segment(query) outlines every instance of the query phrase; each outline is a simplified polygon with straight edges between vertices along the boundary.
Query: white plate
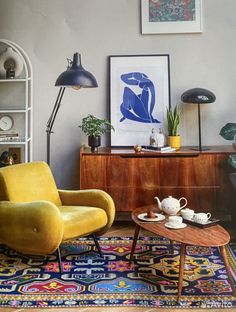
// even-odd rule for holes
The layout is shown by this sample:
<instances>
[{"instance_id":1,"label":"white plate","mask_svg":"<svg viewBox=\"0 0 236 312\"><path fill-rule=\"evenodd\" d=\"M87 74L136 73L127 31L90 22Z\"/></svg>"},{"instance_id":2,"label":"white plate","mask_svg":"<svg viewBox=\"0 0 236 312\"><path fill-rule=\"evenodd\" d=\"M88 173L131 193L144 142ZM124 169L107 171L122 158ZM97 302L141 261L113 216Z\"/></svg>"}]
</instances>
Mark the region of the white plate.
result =
<instances>
[{"instance_id":1,"label":"white plate","mask_svg":"<svg viewBox=\"0 0 236 312\"><path fill-rule=\"evenodd\" d=\"M165 225L167 228L174 229L181 229L186 227L187 225L188 224L182 223L178 226L173 226L173 225L169 223L165 223Z\"/></svg>"},{"instance_id":2,"label":"white plate","mask_svg":"<svg viewBox=\"0 0 236 312\"><path fill-rule=\"evenodd\" d=\"M161 214L155 213L156 217L154 218L147 218L147 213L142 213L140 214L136 217L139 217L137 218L143 221L152 221L150 222L157 221L161 221L165 219L165 216Z\"/></svg>"}]
</instances>

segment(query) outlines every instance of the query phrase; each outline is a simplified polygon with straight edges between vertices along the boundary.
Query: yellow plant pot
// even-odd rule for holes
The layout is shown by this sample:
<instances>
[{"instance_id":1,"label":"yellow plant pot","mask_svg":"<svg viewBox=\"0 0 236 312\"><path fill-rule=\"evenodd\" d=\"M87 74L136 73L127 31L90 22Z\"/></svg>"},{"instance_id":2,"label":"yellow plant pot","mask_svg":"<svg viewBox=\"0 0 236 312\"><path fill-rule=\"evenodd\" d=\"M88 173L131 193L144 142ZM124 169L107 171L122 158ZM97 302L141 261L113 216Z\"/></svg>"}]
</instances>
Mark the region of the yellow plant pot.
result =
<instances>
[{"instance_id":1,"label":"yellow plant pot","mask_svg":"<svg viewBox=\"0 0 236 312\"><path fill-rule=\"evenodd\" d=\"M181 145L181 139L180 135L176 136L168 136L167 139L167 144L173 148L176 148L176 150L180 149Z\"/></svg>"}]
</instances>

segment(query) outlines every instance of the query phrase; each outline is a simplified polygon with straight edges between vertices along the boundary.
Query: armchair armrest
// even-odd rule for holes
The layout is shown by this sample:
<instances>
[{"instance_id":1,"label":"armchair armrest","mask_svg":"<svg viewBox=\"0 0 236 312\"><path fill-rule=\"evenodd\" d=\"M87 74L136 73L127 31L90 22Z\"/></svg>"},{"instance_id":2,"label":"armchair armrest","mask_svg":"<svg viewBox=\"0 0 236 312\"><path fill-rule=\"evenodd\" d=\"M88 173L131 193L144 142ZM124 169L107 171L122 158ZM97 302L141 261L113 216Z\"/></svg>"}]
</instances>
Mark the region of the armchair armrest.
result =
<instances>
[{"instance_id":1,"label":"armchair armrest","mask_svg":"<svg viewBox=\"0 0 236 312\"><path fill-rule=\"evenodd\" d=\"M101 231L103 232L99 232L100 235L104 233L109 229L112 224L114 220L115 214L115 206L113 200L109 194L101 190L97 189L88 189L86 190L58 190L63 205L80 206L86 206L97 207L102 209L106 211L108 219L108 221L107 226Z\"/></svg>"},{"instance_id":2,"label":"armchair armrest","mask_svg":"<svg viewBox=\"0 0 236 312\"><path fill-rule=\"evenodd\" d=\"M18 251L23 253L43 255L54 252L60 244L62 239L64 229L63 226L63 221L58 207L52 203L47 201L38 201L23 203L18 203L7 201L0 201L0 240L1 242Z\"/></svg>"}]
</instances>

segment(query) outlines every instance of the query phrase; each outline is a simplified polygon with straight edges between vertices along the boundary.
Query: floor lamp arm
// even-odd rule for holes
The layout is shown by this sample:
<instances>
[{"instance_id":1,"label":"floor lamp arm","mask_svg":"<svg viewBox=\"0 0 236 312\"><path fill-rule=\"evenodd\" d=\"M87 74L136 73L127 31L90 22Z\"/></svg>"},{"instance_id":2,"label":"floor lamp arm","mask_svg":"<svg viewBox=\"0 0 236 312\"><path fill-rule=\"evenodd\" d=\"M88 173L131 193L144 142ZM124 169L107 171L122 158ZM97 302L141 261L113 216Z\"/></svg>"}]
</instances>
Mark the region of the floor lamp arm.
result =
<instances>
[{"instance_id":1,"label":"floor lamp arm","mask_svg":"<svg viewBox=\"0 0 236 312\"><path fill-rule=\"evenodd\" d=\"M47 138L47 162L49 166L50 164L50 136L52 132L52 130L57 114L60 107L63 95L64 95L65 87L60 87L60 89L55 103L51 114L48 120L46 128Z\"/></svg>"}]
</instances>

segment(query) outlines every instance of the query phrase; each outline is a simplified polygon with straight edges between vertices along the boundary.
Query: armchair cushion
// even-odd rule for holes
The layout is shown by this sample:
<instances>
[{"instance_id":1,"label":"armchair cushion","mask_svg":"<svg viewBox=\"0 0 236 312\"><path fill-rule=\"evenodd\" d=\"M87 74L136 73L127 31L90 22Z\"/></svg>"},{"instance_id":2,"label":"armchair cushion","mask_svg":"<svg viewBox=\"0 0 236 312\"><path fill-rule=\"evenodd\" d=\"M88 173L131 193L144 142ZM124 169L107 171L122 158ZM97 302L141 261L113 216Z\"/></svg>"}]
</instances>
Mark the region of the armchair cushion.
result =
<instances>
[{"instance_id":1,"label":"armchair cushion","mask_svg":"<svg viewBox=\"0 0 236 312\"><path fill-rule=\"evenodd\" d=\"M78 237L82 235L86 235L95 232L106 226L108 220L106 212L102 209L94 207L78 206L58 206L61 213L64 224L64 231L62 240L64 241L73 238Z\"/></svg>"}]
</instances>

